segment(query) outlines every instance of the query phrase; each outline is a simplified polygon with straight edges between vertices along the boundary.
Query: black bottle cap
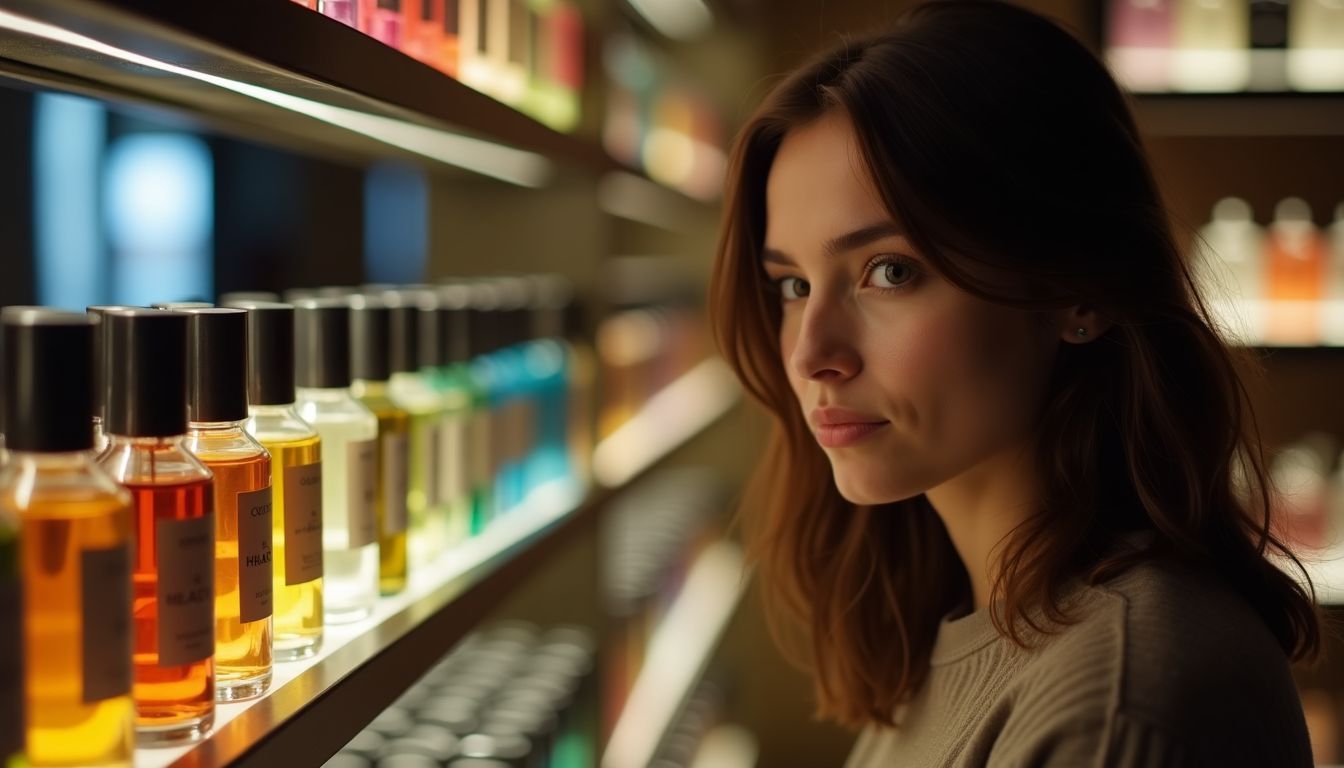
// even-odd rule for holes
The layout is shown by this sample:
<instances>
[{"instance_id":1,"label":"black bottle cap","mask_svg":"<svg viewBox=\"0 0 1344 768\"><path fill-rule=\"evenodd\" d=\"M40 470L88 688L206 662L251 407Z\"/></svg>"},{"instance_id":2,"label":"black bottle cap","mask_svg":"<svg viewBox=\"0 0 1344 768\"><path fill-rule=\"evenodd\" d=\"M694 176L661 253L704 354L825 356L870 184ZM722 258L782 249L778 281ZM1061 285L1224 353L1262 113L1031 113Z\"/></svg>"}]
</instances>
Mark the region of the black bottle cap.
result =
<instances>
[{"instance_id":1,"label":"black bottle cap","mask_svg":"<svg viewBox=\"0 0 1344 768\"><path fill-rule=\"evenodd\" d=\"M387 381L391 374L391 313L386 303L379 298L355 294L348 299L350 311L350 372L352 378L367 381Z\"/></svg>"},{"instance_id":2,"label":"black bottle cap","mask_svg":"<svg viewBox=\"0 0 1344 768\"><path fill-rule=\"evenodd\" d=\"M471 360L470 328L471 324L471 289L466 285L458 284L440 286L436 292L438 299L438 324L445 364L456 364Z\"/></svg>"},{"instance_id":3,"label":"black bottle cap","mask_svg":"<svg viewBox=\"0 0 1344 768\"><path fill-rule=\"evenodd\" d=\"M434 288L424 285L403 286L397 293L401 300L417 309L417 346L416 359L418 368L429 368L443 366L447 361L443 357L441 336L438 320L438 303Z\"/></svg>"},{"instance_id":4,"label":"black bottle cap","mask_svg":"<svg viewBox=\"0 0 1344 768\"><path fill-rule=\"evenodd\" d=\"M382 297L388 307L390 315L390 366L393 373L419 371L420 310L417 305L398 292L384 292Z\"/></svg>"},{"instance_id":5,"label":"black bottle cap","mask_svg":"<svg viewBox=\"0 0 1344 768\"><path fill-rule=\"evenodd\" d=\"M503 329L500 322L500 297L496 287L488 283L469 284L470 296L467 324L467 355L468 359L490 354L502 347L501 340Z\"/></svg>"},{"instance_id":6,"label":"black bottle cap","mask_svg":"<svg viewBox=\"0 0 1344 768\"><path fill-rule=\"evenodd\" d=\"M200 301L177 301L173 302L158 302L151 304L151 308L163 310L180 310L210 308L215 307L212 303Z\"/></svg>"},{"instance_id":7,"label":"black bottle cap","mask_svg":"<svg viewBox=\"0 0 1344 768\"><path fill-rule=\"evenodd\" d=\"M350 325L349 303L343 299L321 298L299 299L295 304L295 365L297 386L309 388L346 388L351 384Z\"/></svg>"},{"instance_id":8,"label":"black bottle cap","mask_svg":"<svg viewBox=\"0 0 1344 768\"><path fill-rule=\"evenodd\" d=\"M248 300L231 300L230 306L247 310L247 400L254 405L286 405L295 402L294 309L292 305L275 302Z\"/></svg>"},{"instance_id":9,"label":"black bottle cap","mask_svg":"<svg viewBox=\"0 0 1344 768\"><path fill-rule=\"evenodd\" d=\"M217 306L224 306L234 305L238 302L247 301L256 301L277 302L281 301L281 297L278 293L266 291L234 291L221 294L217 297Z\"/></svg>"},{"instance_id":10,"label":"black bottle cap","mask_svg":"<svg viewBox=\"0 0 1344 768\"><path fill-rule=\"evenodd\" d=\"M188 315L188 419L193 422L225 422L245 420L248 414L247 337L247 311L237 308L198 308L181 310Z\"/></svg>"},{"instance_id":11,"label":"black bottle cap","mask_svg":"<svg viewBox=\"0 0 1344 768\"><path fill-rule=\"evenodd\" d=\"M36 307L6 307L0 315L3 328L3 419L7 449L16 451L61 452L87 450L94 446L91 419L93 412L93 350L94 322L85 315Z\"/></svg>"},{"instance_id":12,"label":"black bottle cap","mask_svg":"<svg viewBox=\"0 0 1344 768\"><path fill-rule=\"evenodd\" d=\"M186 345L187 315L179 312L148 309L119 309L104 313L107 343L106 351L109 380L105 430L109 434L134 437L164 437L185 434L187 427L186 391Z\"/></svg>"},{"instance_id":13,"label":"black bottle cap","mask_svg":"<svg viewBox=\"0 0 1344 768\"><path fill-rule=\"evenodd\" d=\"M106 354L108 327L103 321L104 315L109 311L123 309L139 309L130 305L95 305L86 307L87 316L94 321L93 350L93 359L94 363L92 379L93 383L94 407L93 415L99 418L104 418L109 380L108 365Z\"/></svg>"}]
</instances>

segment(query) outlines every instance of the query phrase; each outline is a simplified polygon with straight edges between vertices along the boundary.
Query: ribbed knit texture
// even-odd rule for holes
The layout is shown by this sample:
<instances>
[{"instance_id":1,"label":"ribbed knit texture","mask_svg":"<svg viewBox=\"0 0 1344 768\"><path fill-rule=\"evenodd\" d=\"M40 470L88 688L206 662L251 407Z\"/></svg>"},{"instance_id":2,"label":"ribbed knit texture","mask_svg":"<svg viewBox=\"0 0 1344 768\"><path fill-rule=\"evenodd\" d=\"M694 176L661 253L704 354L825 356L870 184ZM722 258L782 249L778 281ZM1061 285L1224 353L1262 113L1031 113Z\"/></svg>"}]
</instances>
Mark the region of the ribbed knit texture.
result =
<instances>
[{"instance_id":1,"label":"ribbed knit texture","mask_svg":"<svg viewBox=\"0 0 1344 768\"><path fill-rule=\"evenodd\" d=\"M896 715L897 729L869 727L860 737L846 768L949 766L1018 766L1083 768L1089 766L1312 766L1312 758L1302 709L1284 653L1250 606L1212 575L1172 562L1145 562L1101 586L1072 586L1068 599L1083 619L1026 651L997 634L987 608L941 623L926 684Z\"/></svg>"}]
</instances>

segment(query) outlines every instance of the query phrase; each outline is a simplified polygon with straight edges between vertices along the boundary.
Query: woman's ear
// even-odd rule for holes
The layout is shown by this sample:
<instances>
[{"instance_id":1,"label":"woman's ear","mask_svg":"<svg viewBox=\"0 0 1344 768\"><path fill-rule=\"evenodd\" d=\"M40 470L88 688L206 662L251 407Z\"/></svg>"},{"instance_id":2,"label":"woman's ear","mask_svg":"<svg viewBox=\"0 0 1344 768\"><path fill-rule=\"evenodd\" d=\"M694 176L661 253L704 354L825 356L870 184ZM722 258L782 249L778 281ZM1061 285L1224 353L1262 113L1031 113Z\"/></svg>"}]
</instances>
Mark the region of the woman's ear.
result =
<instances>
[{"instance_id":1,"label":"woman's ear","mask_svg":"<svg viewBox=\"0 0 1344 768\"><path fill-rule=\"evenodd\" d=\"M1113 323L1101 315L1092 306L1079 304L1060 310L1057 316L1057 326L1060 339L1066 343L1083 344L1090 342L1106 333Z\"/></svg>"}]
</instances>

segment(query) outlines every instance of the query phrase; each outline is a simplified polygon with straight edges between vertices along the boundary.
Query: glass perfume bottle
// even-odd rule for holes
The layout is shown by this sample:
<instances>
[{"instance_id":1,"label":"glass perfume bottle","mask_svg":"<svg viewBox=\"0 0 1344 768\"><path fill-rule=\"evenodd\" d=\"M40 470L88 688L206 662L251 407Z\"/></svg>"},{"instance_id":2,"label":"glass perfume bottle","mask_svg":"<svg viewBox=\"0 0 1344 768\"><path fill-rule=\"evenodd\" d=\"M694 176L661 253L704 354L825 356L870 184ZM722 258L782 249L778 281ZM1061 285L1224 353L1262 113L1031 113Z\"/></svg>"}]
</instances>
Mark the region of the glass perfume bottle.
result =
<instances>
[{"instance_id":1,"label":"glass perfume bottle","mask_svg":"<svg viewBox=\"0 0 1344 768\"><path fill-rule=\"evenodd\" d=\"M521 503L526 494L526 464L532 450L535 432L536 412L531 380L526 367L526 344L528 340L530 320L527 285L520 279L509 278L496 281L494 285L500 302L496 311L498 332L496 349L489 354L492 410L495 414L497 440L493 443L496 466L496 512L506 512Z\"/></svg>"},{"instance_id":2,"label":"glass perfume bottle","mask_svg":"<svg viewBox=\"0 0 1344 768\"><path fill-rule=\"evenodd\" d=\"M1214 313L1226 330L1236 337L1251 343L1259 343L1265 336L1264 292L1265 288L1265 266L1263 258L1263 229L1254 222L1249 204L1238 198L1225 198L1215 203L1211 219L1200 231L1197 243L1199 274L1205 299L1210 302Z\"/></svg>"},{"instance_id":3,"label":"glass perfume bottle","mask_svg":"<svg viewBox=\"0 0 1344 768\"><path fill-rule=\"evenodd\" d=\"M491 58L491 41L496 35L493 28L496 21L488 6L496 0L459 0L459 26L460 36L458 68L457 76L464 83L484 93L494 94L497 83L497 66Z\"/></svg>"},{"instance_id":4,"label":"glass perfume bottle","mask_svg":"<svg viewBox=\"0 0 1344 768\"><path fill-rule=\"evenodd\" d=\"M294 308L287 304L256 300L232 300L233 305L247 310L248 389L249 413L246 429L271 455L273 567L273 641L275 661L290 661L315 655L323 641L323 523L321 441L316 431L298 415L295 401Z\"/></svg>"},{"instance_id":5,"label":"glass perfume bottle","mask_svg":"<svg viewBox=\"0 0 1344 768\"><path fill-rule=\"evenodd\" d=\"M527 486L532 489L554 481L568 481L573 479L570 451L570 402L572 348L566 338L567 324L573 302L573 290L568 281L558 276L539 276L532 279L534 291L531 312L533 341L527 347L525 363L529 377L534 381L537 403L536 446L528 464Z\"/></svg>"},{"instance_id":6,"label":"glass perfume bottle","mask_svg":"<svg viewBox=\"0 0 1344 768\"><path fill-rule=\"evenodd\" d=\"M184 310L188 317L188 449L210 469L214 476L216 623L216 699L222 702L257 697L269 688L272 672L273 560L271 458L268 452L243 429L248 416L247 383L246 311L234 308Z\"/></svg>"},{"instance_id":7,"label":"glass perfume bottle","mask_svg":"<svg viewBox=\"0 0 1344 768\"><path fill-rule=\"evenodd\" d=\"M321 14L325 15L351 27L359 29L359 20L357 0L318 0L318 10Z\"/></svg>"},{"instance_id":8,"label":"glass perfume bottle","mask_svg":"<svg viewBox=\"0 0 1344 768\"><path fill-rule=\"evenodd\" d=\"M396 594L406 587L408 568L407 542L409 474L409 414L394 403L390 396L391 358L391 313L386 303L379 299L367 296L352 296L350 300L351 324L351 394L377 417L377 470L375 506L379 541L379 576L380 592L385 595Z\"/></svg>"},{"instance_id":9,"label":"glass perfume bottle","mask_svg":"<svg viewBox=\"0 0 1344 768\"><path fill-rule=\"evenodd\" d=\"M1198 92L1224 92L1245 90L1250 81L1250 16L1248 3L1243 0L1176 0L1174 37L1175 47L1172 57L1172 84L1174 90Z\"/></svg>"},{"instance_id":10,"label":"glass perfume bottle","mask_svg":"<svg viewBox=\"0 0 1344 768\"><path fill-rule=\"evenodd\" d=\"M370 615L379 593L379 550L376 505L377 496L378 424L375 415L350 395L350 309L346 300L325 298L298 299L295 305L296 377L299 415L319 432L323 445L322 497L325 586L324 608L328 623L350 623Z\"/></svg>"},{"instance_id":11,"label":"glass perfume bottle","mask_svg":"<svg viewBox=\"0 0 1344 768\"><path fill-rule=\"evenodd\" d=\"M1129 89L1139 91L1166 91L1170 86L1170 56L1173 28L1172 7L1176 0L1114 0L1108 4L1106 60L1119 80Z\"/></svg>"},{"instance_id":12,"label":"glass perfume bottle","mask_svg":"<svg viewBox=\"0 0 1344 768\"><path fill-rule=\"evenodd\" d=\"M107 359L110 364L106 428L110 443L97 462L131 493L135 515L135 554L133 571L134 681L138 741L146 746L197 740L209 732L214 719L214 550L213 488L211 472L186 449L186 315L177 312L139 309L110 311L103 317L107 327Z\"/></svg>"},{"instance_id":13,"label":"glass perfume bottle","mask_svg":"<svg viewBox=\"0 0 1344 768\"><path fill-rule=\"evenodd\" d=\"M5 582L2 610L15 611L22 605L21 617L6 615L0 634L5 646L0 664L16 666L0 676L0 691L20 684L26 704L24 736L28 765L129 765L133 756L135 711L132 695L131 575L134 528L130 495L94 463L89 425L92 411L93 324L83 315L36 308L9 307L0 316L3 325L4 419L10 458L0 475L0 582L17 567L23 574L19 584ZM13 751L13 733L7 733L0 756ZM3 717L12 726L9 708L18 703L7 699ZM22 628L23 662L14 644Z\"/></svg>"},{"instance_id":14,"label":"glass perfume bottle","mask_svg":"<svg viewBox=\"0 0 1344 768\"><path fill-rule=\"evenodd\" d=\"M435 66L445 73L452 77L458 77L461 57L461 42L460 25L462 20L460 0L443 0L442 23L442 33L439 40L438 54L435 60Z\"/></svg>"},{"instance_id":15,"label":"glass perfume bottle","mask_svg":"<svg viewBox=\"0 0 1344 768\"><path fill-rule=\"evenodd\" d=\"M495 471L493 444L498 436L492 434L494 422L486 381L481 376L474 362L487 351L495 333L489 317L494 308L493 292L477 293L476 286L458 285L443 286L438 293L438 313L442 339L441 365L435 371L435 385L444 399L445 417L442 428L444 438L440 455L443 466L442 478L454 478L446 490L451 508L450 520L459 519L465 511L466 535L474 535L483 530L493 516Z\"/></svg>"},{"instance_id":16,"label":"glass perfume bottle","mask_svg":"<svg viewBox=\"0 0 1344 768\"><path fill-rule=\"evenodd\" d=\"M107 439L103 426L105 413L106 391L108 384L108 364L105 353L107 328L102 322L104 315L109 311L123 309L136 309L130 305L98 305L86 307L87 316L95 322L93 341L93 357L94 411L92 419L94 439L93 448L95 454L101 453L106 447Z\"/></svg>"},{"instance_id":17,"label":"glass perfume bottle","mask_svg":"<svg viewBox=\"0 0 1344 768\"><path fill-rule=\"evenodd\" d=\"M1276 205L1274 222L1269 227L1266 242L1266 292L1271 302L1267 335L1272 342L1290 344L1317 344L1321 337L1320 311L1326 283L1326 260L1325 243L1313 221L1310 207L1300 198L1286 198Z\"/></svg>"},{"instance_id":18,"label":"glass perfume bottle","mask_svg":"<svg viewBox=\"0 0 1344 768\"><path fill-rule=\"evenodd\" d=\"M1287 73L1289 85L1295 90L1312 91L1344 91L1344 5L1336 0L1293 0L1288 15L1288 50Z\"/></svg>"},{"instance_id":19,"label":"glass perfume bottle","mask_svg":"<svg viewBox=\"0 0 1344 768\"><path fill-rule=\"evenodd\" d=\"M17 512L0 503L0 766L17 757L23 748L24 736L23 695L22 618L19 567L19 521ZM0 484L6 480L4 461L0 466Z\"/></svg>"},{"instance_id":20,"label":"glass perfume bottle","mask_svg":"<svg viewBox=\"0 0 1344 768\"><path fill-rule=\"evenodd\" d=\"M446 505L440 493L439 457L440 423L444 417L443 401L421 369L433 363L422 346L422 321L434 337L428 340L437 347L436 306L432 292L408 290L387 293L383 296L389 303L391 337L390 358L391 377L388 388L391 401L409 414L408 435L410 449L408 465L409 566L413 569L433 561L443 552L446 539Z\"/></svg>"},{"instance_id":21,"label":"glass perfume bottle","mask_svg":"<svg viewBox=\"0 0 1344 768\"><path fill-rule=\"evenodd\" d=\"M441 50L444 31L444 0L408 0L404 3L405 29L402 51L424 63L435 67Z\"/></svg>"},{"instance_id":22,"label":"glass perfume bottle","mask_svg":"<svg viewBox=\"0 0 1344 768\"><path fill-rule=\"evenodd\" d=\"M368 35L393 48L401 49L404 41L405 22L402 0L364 0L360 16L360 29Z\"/></svg>"}]
</instances>

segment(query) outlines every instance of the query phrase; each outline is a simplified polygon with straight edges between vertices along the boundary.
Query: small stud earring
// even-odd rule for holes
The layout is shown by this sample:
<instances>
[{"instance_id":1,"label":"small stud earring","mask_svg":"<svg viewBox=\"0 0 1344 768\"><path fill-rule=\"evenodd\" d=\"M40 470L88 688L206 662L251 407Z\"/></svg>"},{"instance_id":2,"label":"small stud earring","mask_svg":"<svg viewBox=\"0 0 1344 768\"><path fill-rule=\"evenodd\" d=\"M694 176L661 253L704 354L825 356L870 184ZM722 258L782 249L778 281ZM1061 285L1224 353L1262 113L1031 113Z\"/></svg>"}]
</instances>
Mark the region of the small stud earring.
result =
<instances>
[{"instance_id":1,"label":"small stud earring","mask_svg":"<svg viewBox=\"0 0 1344 768\"><path fill-rule=\"evenodd\" d=\"M1076 335L1080 338L1085 338L1088 334L1087 328L1083 327L1079 327L1076 331Z\"/></svg>"}]
</instances>

